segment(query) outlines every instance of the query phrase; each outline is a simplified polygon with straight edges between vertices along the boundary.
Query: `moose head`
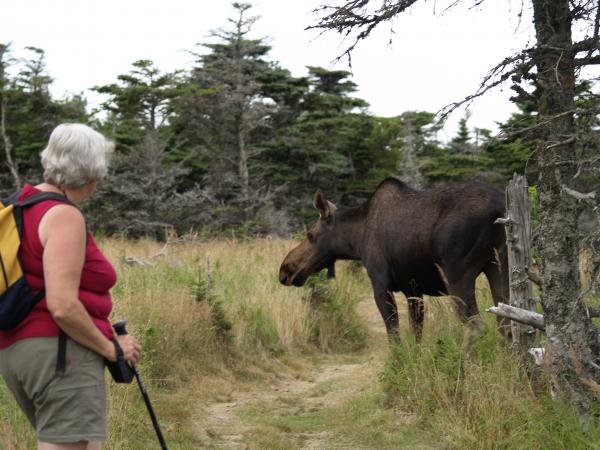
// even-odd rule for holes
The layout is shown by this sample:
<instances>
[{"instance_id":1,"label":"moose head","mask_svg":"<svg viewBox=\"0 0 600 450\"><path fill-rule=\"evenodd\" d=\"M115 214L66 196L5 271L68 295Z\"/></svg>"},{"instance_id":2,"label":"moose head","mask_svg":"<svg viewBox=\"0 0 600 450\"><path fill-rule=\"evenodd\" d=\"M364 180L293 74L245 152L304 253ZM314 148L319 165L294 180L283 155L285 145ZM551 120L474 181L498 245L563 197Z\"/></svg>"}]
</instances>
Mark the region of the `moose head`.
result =
<instances>
[{"instance_id":1,"label":"moose head","mask_svg":"<svg viewBox=\"0 0 600 450\"><path fill-rule=\"evenodd\" d=\"M279 279L282 284L287 285L302 286L310 275L320 272L324 268L328 268L328 277L332 279L335 275L336 245L337 236L336 229L336 206L331 202L327 200L321 191L317 191L314 197L313 204L320 214L319 218L308 231L305 239L288 253L283 262L280 269Z\"/></svg>"}]
</instances>

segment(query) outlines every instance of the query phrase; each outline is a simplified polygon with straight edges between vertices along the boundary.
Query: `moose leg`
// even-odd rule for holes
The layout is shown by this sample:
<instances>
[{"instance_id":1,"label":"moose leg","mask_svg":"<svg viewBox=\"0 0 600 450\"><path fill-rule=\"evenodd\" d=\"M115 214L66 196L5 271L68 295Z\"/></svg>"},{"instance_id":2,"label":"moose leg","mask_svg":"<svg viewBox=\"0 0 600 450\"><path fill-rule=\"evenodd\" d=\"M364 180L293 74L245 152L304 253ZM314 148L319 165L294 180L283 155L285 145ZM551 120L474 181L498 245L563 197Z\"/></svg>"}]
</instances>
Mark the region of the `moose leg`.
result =
<instances>
[{"instance_id":1,"label":"moose leg","mask_svg":"<svg viewBox=\"0 0 600 450\"><path fill-rule=\"evenodd\" d=\"M417 342L421 342L422 335L424 316L424 303L422 297L407 297L407 301L409 314L409 321Z\"/></svg>"},{"instance_id":2,"label":"moose leg","mask_svg":"<svg viewBox=\"0 0 600 450\"><path fill-rule=\"evenodd\" d=\"M475 277L469 276L465 276L462 278L453 282L449 282L448 291L454 302L455 309L460 319L465 322L472 317L479 314L475 296Z\"/></svg>"},{"instance_id":3,"label":"moose leg","mask_svg":"<svg viewBox=\"0 0 600 450\"><path fill-rule=\"evenodd\" d=\"M399 322L396 302L393 293L386 288L380 288L373 286L374 295L376 304L384 321L389 341L393 344L399 342Z\"/></svg>"}]
</instances>

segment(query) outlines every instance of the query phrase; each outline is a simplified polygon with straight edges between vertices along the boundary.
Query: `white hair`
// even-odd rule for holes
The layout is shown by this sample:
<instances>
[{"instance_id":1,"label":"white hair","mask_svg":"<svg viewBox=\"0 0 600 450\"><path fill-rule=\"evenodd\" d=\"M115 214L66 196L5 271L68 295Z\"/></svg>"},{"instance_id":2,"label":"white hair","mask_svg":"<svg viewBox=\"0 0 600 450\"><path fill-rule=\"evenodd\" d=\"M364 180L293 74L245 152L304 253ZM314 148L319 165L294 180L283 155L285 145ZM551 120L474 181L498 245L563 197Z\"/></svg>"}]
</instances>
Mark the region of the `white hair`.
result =
<instances>
[{"instance_id":1,"label":"white hair","mask_svg":"<svg viewBox=\"0 0 600 450\"><path fill-rule=\"evenodd\" d=\"M101 134L84 124L66 123L58 126L53 130L46 148L41 152L41 162L44 169L44 181L53 185L71 188L79 188L93 181L101 180L107 173L108 167L114 148L114 143L110 142Z\"/></svg>"}]
</instances>

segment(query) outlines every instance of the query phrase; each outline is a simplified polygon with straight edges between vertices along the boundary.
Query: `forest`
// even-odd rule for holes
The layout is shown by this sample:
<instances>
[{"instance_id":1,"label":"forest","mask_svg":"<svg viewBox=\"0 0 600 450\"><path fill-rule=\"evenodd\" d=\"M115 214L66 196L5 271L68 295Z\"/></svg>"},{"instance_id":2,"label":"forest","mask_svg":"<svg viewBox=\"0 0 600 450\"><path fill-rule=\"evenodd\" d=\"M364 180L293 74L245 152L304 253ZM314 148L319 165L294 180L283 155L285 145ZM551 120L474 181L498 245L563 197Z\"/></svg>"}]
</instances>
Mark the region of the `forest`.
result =
<instances>
[{"instance_id":1,"label":"forest","mask_svg":"<svg viewBox=\"0 0 600 450\"><path fill-rule=\"evenodd\" d=\"M265 39L253 39L256 20L249 5L237 5L225 27L215 30L208 42L188 51L194 56L195 64L167 74L150 60L132 61L131 70L107 85L89 87L104 99L100 107L91 112L83 94L56 98L52 96L52 74L47 72L43 48L28 47L29 58L17 60L12 57L10 43L0 44L0 92L2 109L0 163L5 168L0 175L1 194L8 194L23 182L41 179L39 156L53 127L62 122L88 122L118 144L110 175L101 185L86 213L91 228L103 234L136 237L148 235L163 239L167 230L183 233L193 230L205 236L288 235L314 219L311 198L317 188L324 189L332 200L346 206L354 206L367 198L381 180L395 175L417 189L469 179L484 179L502 188L514 172L525 173L534 185L537 177L534 153L537 137L529 130L535 122L535 108L527 98L517 100L519 111L499 125L500 133L469 127L469 113L460 119L458 130L446 143L438 139L442 125L435 111L399 111L395 117L378 117L369 112L368 102L355 96L356 87L350 71L308 66L306 75L297 77L269 57L270 48ZM591 101L591 86L583 83L578 89L578 102Z\"/></svg>"}]
</instances>

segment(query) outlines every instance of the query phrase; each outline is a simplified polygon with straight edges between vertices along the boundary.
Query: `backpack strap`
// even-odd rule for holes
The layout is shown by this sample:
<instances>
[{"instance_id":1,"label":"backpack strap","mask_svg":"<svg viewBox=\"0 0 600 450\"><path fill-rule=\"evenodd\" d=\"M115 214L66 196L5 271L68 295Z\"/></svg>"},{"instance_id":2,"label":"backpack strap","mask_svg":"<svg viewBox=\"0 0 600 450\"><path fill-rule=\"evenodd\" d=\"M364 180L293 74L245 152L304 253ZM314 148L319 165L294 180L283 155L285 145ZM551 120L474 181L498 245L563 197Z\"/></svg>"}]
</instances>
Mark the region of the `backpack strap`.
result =
<instances>
[{"instance_id":1,"label":"backpack strap","mask_svg":"<svg viewBox=\"0 0 600 450\"><path fill-rule=\"evenodd\" d=\"M41 192L33 195L22 201L18 201L13 204L23 207L27 207L39 203L43 201L52 200L58 201L69 204L75 206L67 197L61 194L56 193L52 192Z\"/></svg>"},{"instance_id":2,"label":"backpack strap","mask_svg":"<svg viewBox=\"0 0 600 450\"><path fill-rule=\"evenodd\" d=\"M16 203L21 190L19 189L8 197L1 200L2 204L6 206L12 205Z\"/></svg>"},{"instance_id":3,"label":"backpack strap","mask_svg":"<svg viewBox=\"0 0 600 450\"><path fill-rule=\"evenodd\" d=\"M41 192L33 195L22 201L17 201L21 191L19 190L14 193L2 202L7 206L12 204L14 208L14 217L20 237L22 234L22 209L39 203L45 201L52 200L71 205L77 208L79 208L65 196L61 194L50 192Z\"/></svg>"},{"instance_id":4,"label":"backpack strap","mask_svg":"<svg viewBox=\"0 0 600 450\"><path fill-rule=\"evenodd\" d=\"M61 329L60 329L58 341L58 347L56 368L55 373L57 377L61 378L64 376L66 369L66 354L67 336L65 332Z\"/></svg>"}]
</instances>

